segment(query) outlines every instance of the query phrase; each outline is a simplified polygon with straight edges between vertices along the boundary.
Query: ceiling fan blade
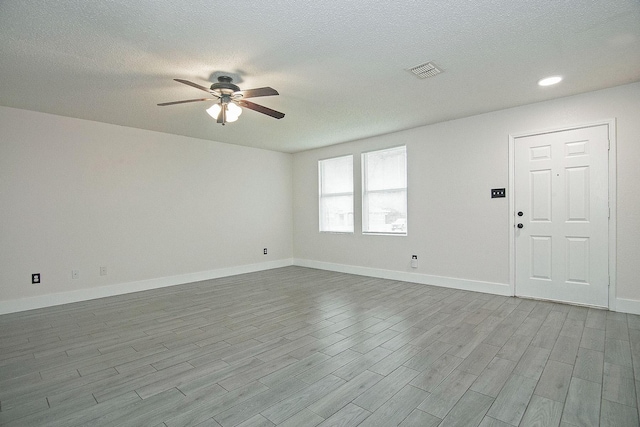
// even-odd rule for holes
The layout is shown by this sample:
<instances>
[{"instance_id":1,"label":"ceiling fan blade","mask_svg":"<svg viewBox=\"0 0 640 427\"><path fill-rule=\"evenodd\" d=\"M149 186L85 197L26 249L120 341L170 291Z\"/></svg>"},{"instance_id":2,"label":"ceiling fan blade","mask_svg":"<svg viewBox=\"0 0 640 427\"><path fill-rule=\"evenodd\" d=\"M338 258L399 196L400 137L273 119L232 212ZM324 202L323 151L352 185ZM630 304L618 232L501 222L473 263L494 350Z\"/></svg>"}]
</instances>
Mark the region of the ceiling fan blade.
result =
<instances>
[{"instance_id":1,"label":"ceiling fan blade","mask_svg":"<svg viewBox=\"0 0 640 427\"><path fill-rule=\"evenodd\" d=\"M280 95L275 89L268 87L261 87L263 88L258 88L238 91L243 95L243 98L249 98L256 97L267 96Z\"/></svg>"},{"instance_id":2,"label":"ceiling fan blade","mask_svg":"<svg viewBox=\"0 0 640 427\"><path fill-rule=\"evenodd\" d=\"M216 101L215 99L211 98L202 98L198 99L194 99L179 101L169 102L156 104L159 106L165 106L178 104L194 102L203 101Z\"/></svg>"},{"instance_id":3,"label":"ceiling fan blade","mask_svg":"<svg viewBox=\"0 0 640 427\"><path fill-rule=\"evenodd\" d=\"M216 96L210 89L195 83L182 79L173 79L176 81L190 86L201 90Z\"/></svg>"},{"instance_id":4,"label":"ceiling fan blade","mask_svg":"<svg viewBox=\"0 0 640 427\"><path fill-rule=\"evenodd\" d=\"M285 114L277 111L255 103L249 101L241 100L236 101L239 105L252 110L262 113L275 118L278 119L284 118Z\"/></svg>"}]
</instances>

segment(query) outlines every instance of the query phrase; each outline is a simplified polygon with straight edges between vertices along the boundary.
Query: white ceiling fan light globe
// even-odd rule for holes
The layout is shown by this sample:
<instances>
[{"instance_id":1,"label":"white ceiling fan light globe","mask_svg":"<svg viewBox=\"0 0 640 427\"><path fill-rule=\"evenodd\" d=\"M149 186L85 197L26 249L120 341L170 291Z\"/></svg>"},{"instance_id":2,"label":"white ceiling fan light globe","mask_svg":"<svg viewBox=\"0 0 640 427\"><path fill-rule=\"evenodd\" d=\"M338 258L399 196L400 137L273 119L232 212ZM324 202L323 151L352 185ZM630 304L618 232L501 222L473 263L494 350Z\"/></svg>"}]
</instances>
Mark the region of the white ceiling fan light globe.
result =
<instances>
[{"instance_id":1,"label":"white ceiling fan light globe","mask_svg":"<svg viewBox=\"0 0 640 427\"><path fill-rule=\"evenodd\" d=\"M231 102L227 104L226 105L226 121L229 122L236 122L242 112L242 110L239 106L232 102Z\"/></svg>"},{"instance_id":2,"label":"white ceiling fan light globe","mask_svg":"<svg viewBox=\"0 0 640 427\"><path fill-rule=\"evenodd\" d=\"M239 117L242 113L242 108L240 107L236 104L232 102L230 102L227 106L227 113L234 116Z\"/></svg>"},{"instance_id":3,"label":"white ceiling fan light globe","mask_svg":"<svg viewBox=\"0 0 640 427\"><path fill-rule=\"evenodd\" d=\"M213 118L217 120L221 110L221 107L219 103L216 103L207 109L206 112Z\"/></svg>"}]
</instances>

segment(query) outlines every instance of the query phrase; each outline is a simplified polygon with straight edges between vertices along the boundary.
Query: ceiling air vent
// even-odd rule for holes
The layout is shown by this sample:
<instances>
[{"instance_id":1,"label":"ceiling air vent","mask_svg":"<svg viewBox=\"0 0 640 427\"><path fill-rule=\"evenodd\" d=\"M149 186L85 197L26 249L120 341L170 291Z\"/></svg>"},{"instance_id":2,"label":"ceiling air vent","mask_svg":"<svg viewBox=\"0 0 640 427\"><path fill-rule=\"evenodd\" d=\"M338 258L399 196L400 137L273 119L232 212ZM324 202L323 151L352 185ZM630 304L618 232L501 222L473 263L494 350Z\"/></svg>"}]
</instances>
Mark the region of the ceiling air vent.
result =
<instances>
[{"instance_id":1,"label":"ceiling air vent","mask_svg":"<svg viewBox=\"0 0 640 427\"><path fill-rule=\"evenodd\" d=\"M418 77L422 79L435 76L443 71L438 68L432 62L428 62L408 69L412 73Z\"/></svg>"}]
</instances>

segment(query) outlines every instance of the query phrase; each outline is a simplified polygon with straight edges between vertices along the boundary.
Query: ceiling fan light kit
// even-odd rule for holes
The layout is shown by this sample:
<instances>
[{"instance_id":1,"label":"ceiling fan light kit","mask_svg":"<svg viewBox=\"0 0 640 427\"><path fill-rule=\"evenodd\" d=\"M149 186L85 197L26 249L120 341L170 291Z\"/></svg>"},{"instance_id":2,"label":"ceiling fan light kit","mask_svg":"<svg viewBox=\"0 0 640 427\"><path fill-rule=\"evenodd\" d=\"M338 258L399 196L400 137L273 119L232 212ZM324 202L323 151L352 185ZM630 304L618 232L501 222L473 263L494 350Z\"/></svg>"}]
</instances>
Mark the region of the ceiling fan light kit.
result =
<instances>
[{"instance_id":1,"label":"ceiling fan light kit","mask_svg":"<svg viewBox=\"0 0 640 427\"><path fill-rule=\"evenodd\" d=\"M220 115L222 108L221 104L217 103L210 107L206 111L211 117L217 120ZM232 114L229 107L236 104L230 104L225 106L226 110L225 115L225 122L236 122L240 114ZM240 111L241 114L241 108L236 106Z\"/></svg>"},{"instance_id":2,"label":"ceiling fan light kit","mask_svg":"<svg viewBox=\"0 0 640 427\"><path fill-rule=\"evenodd\" d=\"M217 120L217 123L224 125L228 122L235 122L242 113L241 106L269 116L278 119L284 118L285 114L246 100L244 98L279 95L275 89L268 87L244 90L241 90L237 85L233 84L231 77L225 76L219 76L217 83L212 84L209 89L196 83L181 79L173 79L176 81L193 87L209 93L214 98L204 98L170 102L157 104L160 106L165 106L186 103L204 101L216 101L215 104L206 110L209 115Z\"/></svg>"},{"instance_id":3,"label":"ceiling fan light kit","mask_svg":"<svg viewBox=\"0 0 640 427\"><path fill-rule=\"evenodd\" d=\"M236 104L232 102L224 103L222 101L212 105L210 108L209 107L206 111L211 117L217 120L220 115L222 111L222 106L224 106L226 110L225 113L225 122L235 122L239 117L242 113L242 109Z\"/></svg>"}]
</instances>

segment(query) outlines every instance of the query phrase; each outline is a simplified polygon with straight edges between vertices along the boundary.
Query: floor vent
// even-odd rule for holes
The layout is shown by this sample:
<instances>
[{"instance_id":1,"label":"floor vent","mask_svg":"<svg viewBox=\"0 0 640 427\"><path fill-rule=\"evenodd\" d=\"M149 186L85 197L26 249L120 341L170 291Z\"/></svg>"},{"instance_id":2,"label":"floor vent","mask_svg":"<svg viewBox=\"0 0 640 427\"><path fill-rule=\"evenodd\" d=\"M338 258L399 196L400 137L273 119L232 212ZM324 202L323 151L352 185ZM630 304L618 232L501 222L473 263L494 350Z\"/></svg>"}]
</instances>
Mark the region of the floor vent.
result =
<instances>
[{"instance_id":1,"label":"floor vent","mask_svg":"<svg viewBox=\"0 0 640 427\"><path fill-rule=\"evenodd\" d=\"M441 73L442 72L436 65L431 62L426 62L428 63L421 64L408 69L408 70L419 78L424 79L424 78L433 77Z\"/></svg>"}]
</instances>

